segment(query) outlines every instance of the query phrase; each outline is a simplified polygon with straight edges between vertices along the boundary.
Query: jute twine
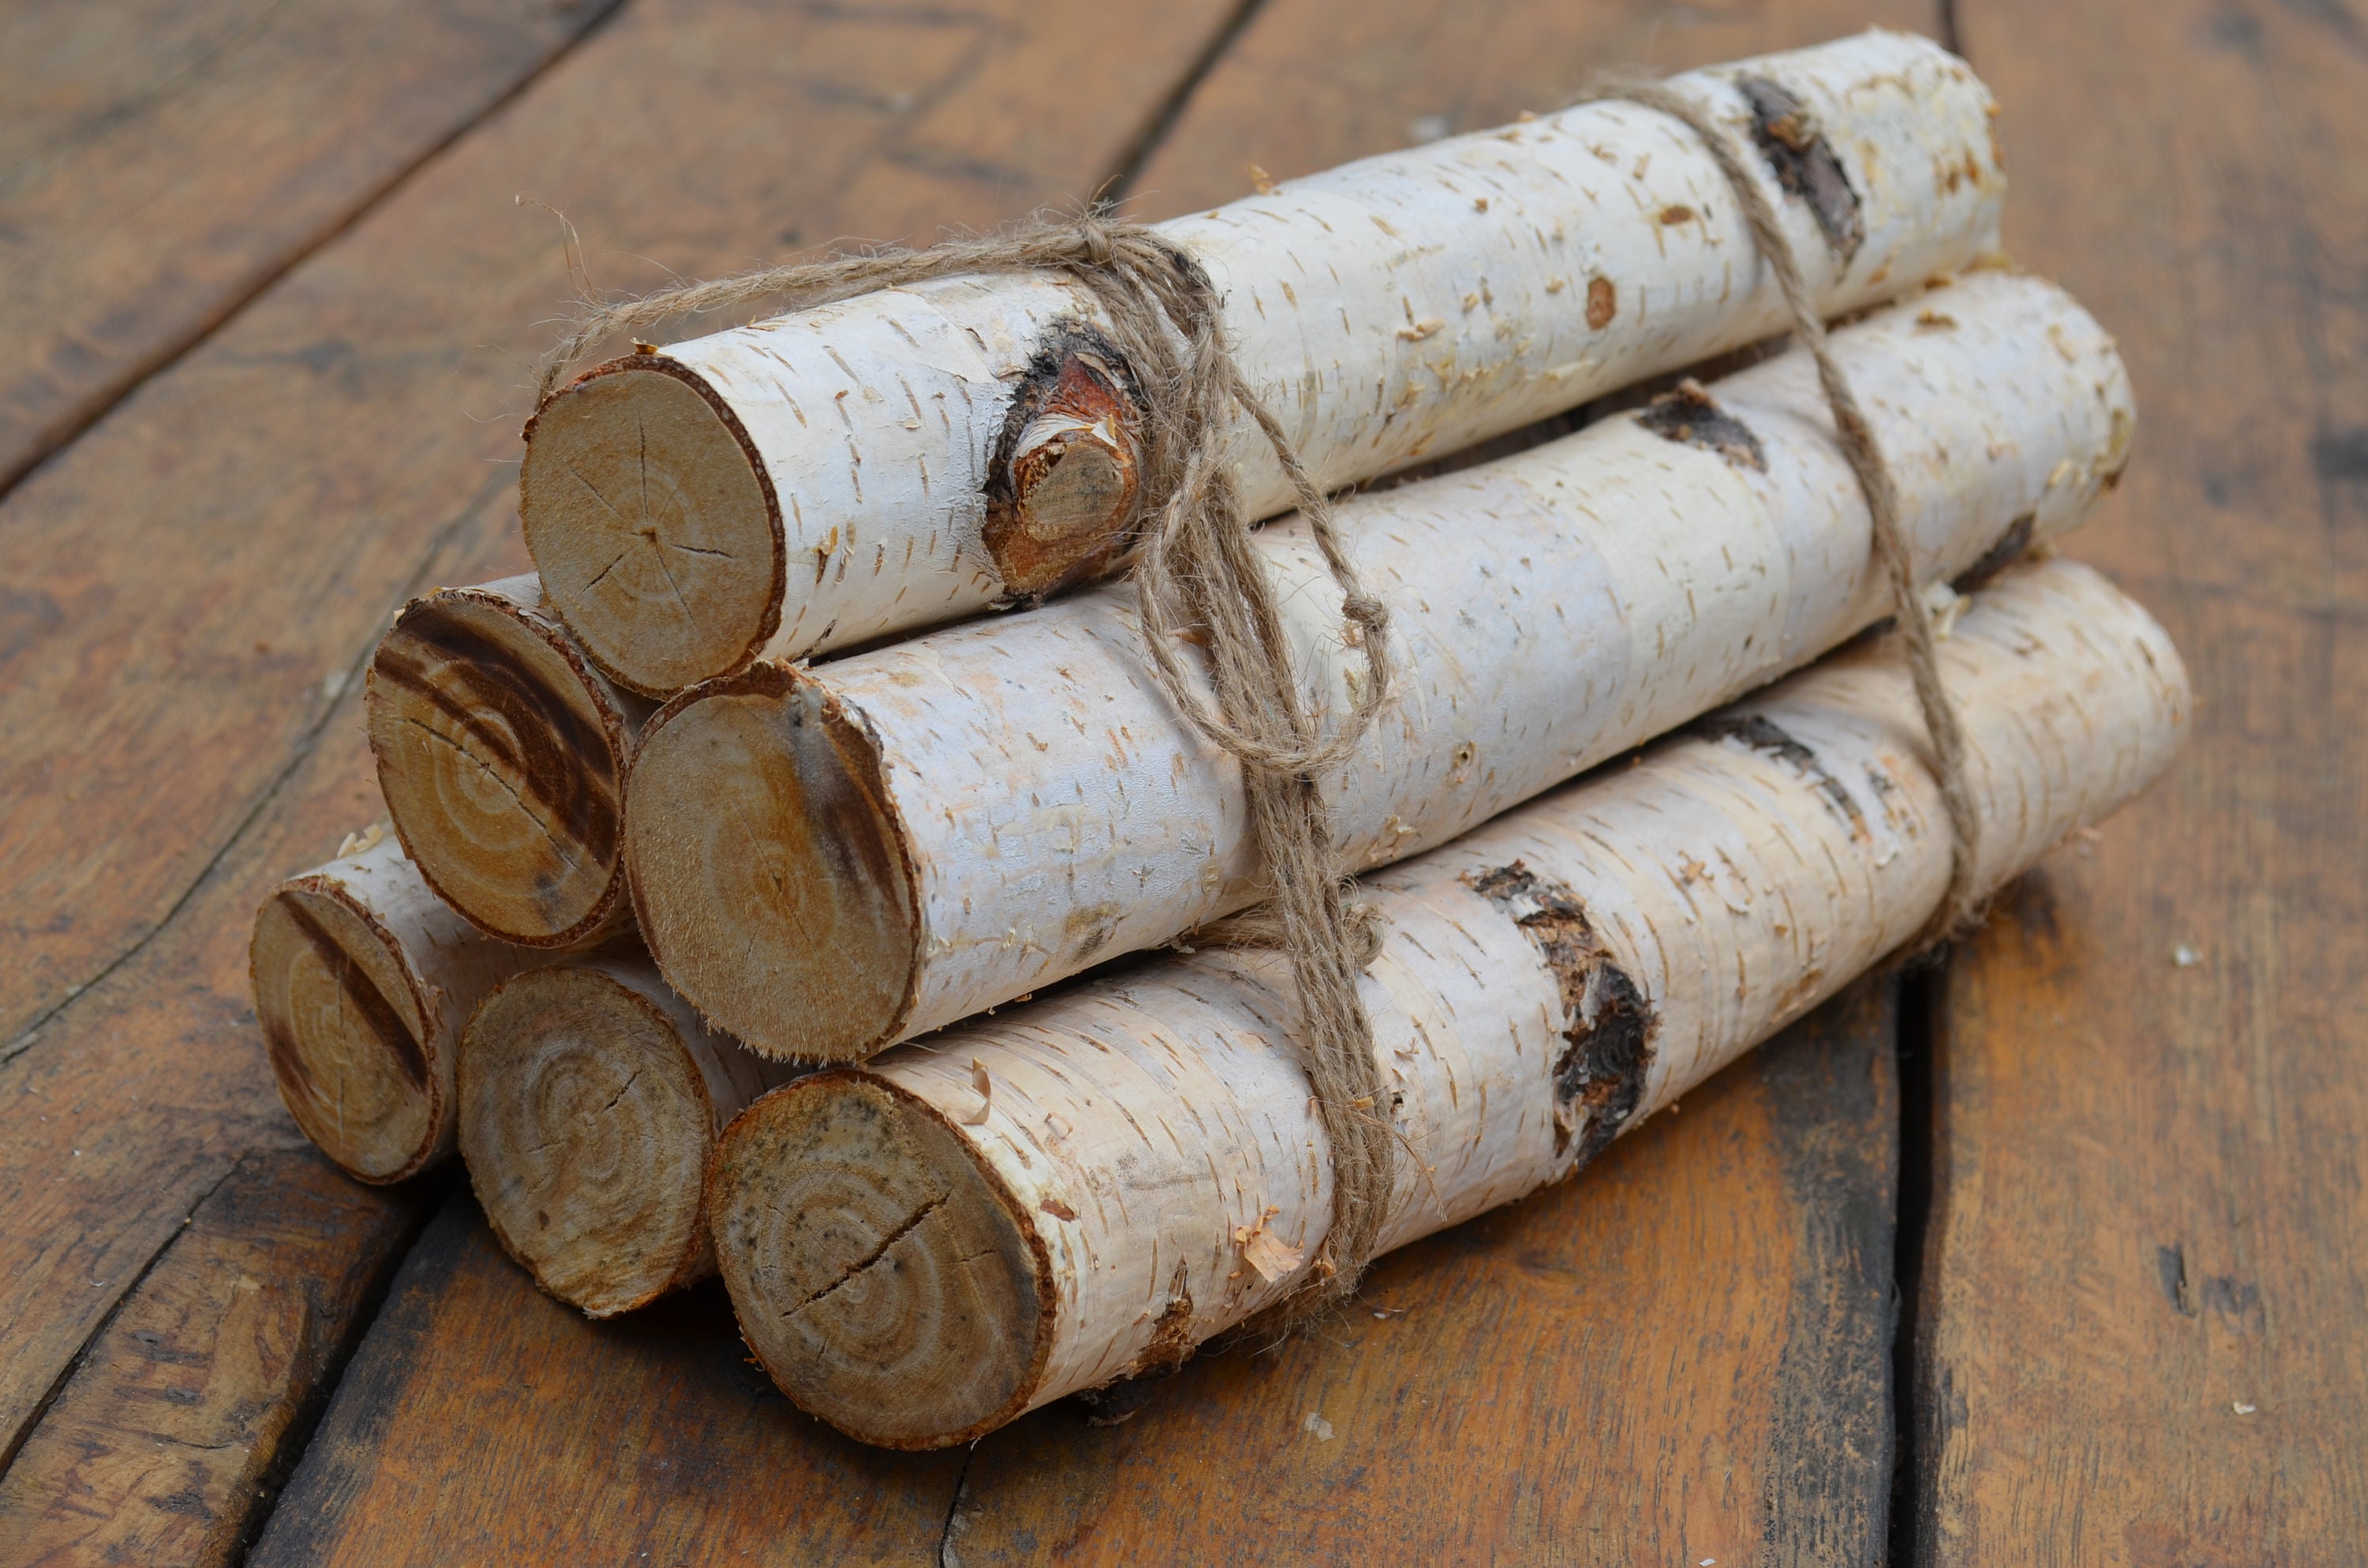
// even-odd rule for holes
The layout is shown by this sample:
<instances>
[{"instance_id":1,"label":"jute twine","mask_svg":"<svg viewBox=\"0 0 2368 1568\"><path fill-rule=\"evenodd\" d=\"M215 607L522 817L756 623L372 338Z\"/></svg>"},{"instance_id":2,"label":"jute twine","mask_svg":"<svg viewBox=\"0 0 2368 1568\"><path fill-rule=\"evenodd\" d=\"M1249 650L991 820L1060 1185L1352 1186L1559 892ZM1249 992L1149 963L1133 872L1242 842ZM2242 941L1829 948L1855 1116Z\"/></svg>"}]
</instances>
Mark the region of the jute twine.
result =
<instances>
[{"instance_id":1,"label":"jute twine","mask_svg":"<svg viewBox=\"0 0 2368 1568\"><path fill-rule=\"evenodd\" d=\"M1929 608L1917 584L1913 553L1902 524L1896 483L1847 378L1832 352L1828 334L1774 203L1754 176L1745 150L1709 112L1648 73L1618 71L1602 74L1574 103L1626 100L1676 119L1692 131L1709 151L1741 207L1758 252L1775 278L1790 315L1794 337L1811 355L1843 449L1869 505L1874 551L1888 579L1897 627L1903 636L1918 703L1935 752L1936 771L1952 832L1952 869L1950 886L1938 911L1907 950L1918 953L1966 929L1979 915L1976 862L1979 821L1967 775L1964 728L1940 676L1936 634Z\"/></svg>"},{"instance_id":2,"label":"jute twine","mask_svg":"<svg viewBox=\"0 0 2368 1568\"><path fill-rule=\"evenodd\" d=\"M1144 394L1144 505L1131 559L1144 642L1165 694L1201 733L1237 760L1244 774L1251 830L1273 897L1253 918L1234 923L1237 941L1283 949L1297 986L1300 1051L1332 1150L1334 1197L1328 1236L1283 1306L1285 1319L1313 1314L1351 1292L1374 1251L1391 1199L1396 1142L1357 979L1378 948L1373 922L1336 874L1322 778L1351 756L1392 690L1386 608L1364 589L1339 540L1329 500L1309 476L1277 418L1243 378L1224 340L1221 299L1196 257L1156 229L1098 210L1072 217L1040 217L995 234L785 266L587 307L545 362L538 399L547 403L570 368L602 337L767 299L803 309L871 291L954 276L1048 270L1067 274L1091 291ZM1787 234L1738 147L1714 119L1652 76L1605 76L1577 102L1620 97L1672 116L1700 135L1732 187L1818 372L1848 458L1870 502L1876 549L1890 580L1954 835L1955 879L1926 941L1951 934L1968 915L1975 819L1964 780L1963 733L1940 681L1931 620L1917 586L1892 477L1839 364ZM1304 699L1272 585L1244 517L1223 442L1230 408L1246 413L1272 449L1342 597L1343 639L1366 663L1352 709L1329 734ZM1214 704L1204 701L1177 644L1200 642Z\"/></svg>"}]
</instances>

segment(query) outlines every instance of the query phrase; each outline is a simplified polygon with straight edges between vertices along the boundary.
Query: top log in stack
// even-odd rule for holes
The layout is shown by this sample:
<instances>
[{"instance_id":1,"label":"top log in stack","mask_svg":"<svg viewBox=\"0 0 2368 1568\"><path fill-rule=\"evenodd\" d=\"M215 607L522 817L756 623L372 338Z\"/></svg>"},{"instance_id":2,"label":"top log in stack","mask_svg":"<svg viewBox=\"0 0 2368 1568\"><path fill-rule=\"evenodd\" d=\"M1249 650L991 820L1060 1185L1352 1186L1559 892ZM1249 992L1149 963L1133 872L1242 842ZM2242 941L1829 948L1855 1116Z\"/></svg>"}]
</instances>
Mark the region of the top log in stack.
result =
<instances>
[{"instance_id":1,"label":"top log in stack","mask_svg":"<svg viewBox=\"0 0 2368 1568\"><path fill-rule=\"evenodd\" d=\"M370 670L370 733L393 829L275 892L254 936L256 997L285 1099L308 1134L364 1180L398 1180L459 1146L500 1238L549 1290L604 1316L721 1269L758 1358L801 1404L866 1440L914 1448L964 1441L1060 1394L1173 1369L1200 1343L1281 1302L1320 1265L1334 1203L1328 1144L1298 1053L1290 969L1237 916L1272 891L1250 833L1241 770L1163 692L1127 592L1107 583L1145 517L1149 381L1077 279L1036 272L961 277L870 293L598 365L549 399L529 426L520 506L537 575L429 595L403 612ZM1215 280L1232 354L1321 486L1360 577L1389 612L1396 687L1348 764L1321 778L1335 870L1364 875L1381 939L1361 987L1400 1155L1382 1239L1395 1246L1570 1174L1627 1128L1918 936L1951 885L1952 834L1898 646L1863 495L1809 359L1725 177L1696 130L1656 109L1608 100L1332 171L1164 227ZM1920 39L1877 33L1671 80L1739 146L1778 213L1897 490L1907 551L1944 628L1940 673L1964 722L1979 892L2133 795L2166 767L2186 727L2186 676L2160 629L2106 582L2044 555L2121 474L2135 426L2112 340L2065 294L1996 260L2003 182L1989 96L1962 62ZM1313 712L1348 713L1366 670L1305 520L1282 516L1254 533ZM1281 512L1291 486L1243 415L1221 432L1249 517ZM1530 427L1659 377L1571 435Z\"/></svg>"}]
</instances>

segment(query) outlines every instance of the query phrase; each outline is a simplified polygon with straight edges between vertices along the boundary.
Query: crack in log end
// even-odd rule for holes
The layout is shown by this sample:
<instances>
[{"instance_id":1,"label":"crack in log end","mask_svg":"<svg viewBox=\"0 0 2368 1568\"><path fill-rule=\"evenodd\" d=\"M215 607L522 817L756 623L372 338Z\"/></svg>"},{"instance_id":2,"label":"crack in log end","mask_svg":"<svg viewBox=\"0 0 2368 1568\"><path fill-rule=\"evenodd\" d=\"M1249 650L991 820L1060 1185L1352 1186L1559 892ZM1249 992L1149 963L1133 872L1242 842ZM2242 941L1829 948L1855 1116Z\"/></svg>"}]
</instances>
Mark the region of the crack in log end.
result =
<instances>
[{"instance_id":1,"label":"crack in log end","mask_svg":"<svg viewBox=\"0 0 2368 1568\"><path fill-rule=\"evenodd\" d=\"M1862 205L1836 153L1805 105L1789 90L1770 80L1746 76L1735 83L1752 109L1754 138L1782 188L1808 204L1831 251L1845 264L1852 260L1865 239Z\"/></svg>"},{"instance_id":2,"label":"crack in log end","mask_svg":"<svg viewBox=\"0 0 2368 1568\"><path fill-rule=\"evenodd\" d=\"M1126 359L1103 334L1087 323L1058 323L1033 355L1014 392L984 486L987 507L980 541L1009 599L1026 602L1043 597L1107 562L1126 540L1136 515L1140 494L1140 433L1148 410Z\"/></svg>"},{"instance_id":3,"label":"crack in log end","mask_svg":"<svg viewBox=\"0 0 2368 1568\"><path fill-rule=\"evenodd\" d=\"M1693 727L1691 733L1710 740L1733 740L1786 763L1809 781L1823 802L1850 828L1853 838L1861 842L1872 840L1862 812L1849 790L1827 769L1816 753L1767 717L1756 714L1725 714L1705 719Z\"/></svg>"},{"instance_id":4,"label":"crack in log end","mask_svg":"<svg viewBox=\"0 0 2368 1568\"><path fill-rule=\"evenodd\" d=\"M1612 1141L1640 1104L1658 1020L1646 997L1596 937L1581 905L1569 889L1538 876L1519 860L1463 878L1465 883L1512 918L1544 957L1556 980L1564 1007L1565 1045L1553 1070L1555 1096L1554 1136L1557 1159L1568 1153L1574 1134L1579 1141L1572 1169L1589 1162Z\"/></svg>"},{"instance_id":5,"label":"crack in log end","mask_svg":"<svg viewBox=\"0 0 2368 1568\"><path fill-rule=\"evenodd\" d=\"M370 666L373 698L385 687L395 687L443 715L457 727L479 765L544 806L570 842L559 848L563 859L614 865L620 832L614 744L603 727L536 675L511 647L464 619L451 607L429 598L409 608L382 643Z\"/></svg>"},{"instance_id":6,"label":"crack in log end","mask_svg":"<svg viewBox=\"0 0 2368 1568\"><path fill-rule=\"evenodd\" d=\"M425 1050L370 975L294 897L279 899L279 906L313 950L316 960L333 977L341 995L361 1018L372 1036L392 1055L414 1089L426 1094L429 1085L429 1067Z\"/></svg>"},{"instance_id":7,"label":"crack in log end","mask_svg":"<svg viewBox=\"0 0 2368 1568\"><path fill-rule=\"evenodd\" d=\"M529 422L519 479L520 525L547 597L589 660L614 681L653 700L749 664L780 628L790 568L780 497L748 432L723 397L700 373L662 355L636 354L596 367L553 395Z\"/></svg>"},{"instance_id":8,"label":"crack in log end","mask_svg":"<svg viewBox=\"0 0 2368 1568\"><path fill-rule=\"evenodd\" d=\"M1724 411L1699 382L1689 376L1673 390L1657 397L1636 415L1642 426L1665 439L1715 452L1736 467L1767 472L1765 450L1758 436L1740 420Z\"/></svg>"},{"instance_id":9,"label":"crack in log end","mask_svg":"<svg viewBox=\"0 0 2368 1568\"><path fill-rule=\"evenodd\" d=\"M2026 513L2015 520L1991 549L1952 582L1952 587L1960 594L1973 593L1986 586L2002 572L2021 558L2030 548L2035 528L2036 513Z\"/></svg>"}]
</instances>

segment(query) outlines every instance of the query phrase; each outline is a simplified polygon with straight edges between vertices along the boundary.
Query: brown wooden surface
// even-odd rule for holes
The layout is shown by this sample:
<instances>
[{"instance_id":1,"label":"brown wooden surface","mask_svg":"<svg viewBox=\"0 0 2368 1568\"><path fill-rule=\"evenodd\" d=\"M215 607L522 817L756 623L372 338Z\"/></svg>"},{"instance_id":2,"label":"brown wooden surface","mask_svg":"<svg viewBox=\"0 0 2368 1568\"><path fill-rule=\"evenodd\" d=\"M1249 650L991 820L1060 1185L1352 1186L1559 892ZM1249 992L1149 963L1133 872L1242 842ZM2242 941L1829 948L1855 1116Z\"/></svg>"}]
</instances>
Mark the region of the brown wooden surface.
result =
<instances>
[{"instance_id":1,"label":"brown wooden surface","mask_svg":"<svg viewBox=\"0 0 2368 1568\"><path fill-rule=\"evenodd\" d=\"M0 8L0 491L160 363L199 338L297 257L488 108L609 10L616 0L31 0Z\"/></svg>"},{"instance_id":2,"label":"brown wooden surface","mask_svg":"<svg viewBox=\"0 0 2368 1568\"><path fill-rule=\"evenodd\" d=\"M1942 13L1938 0L1791 0L1744 6L1478 0L1436 6L1417 0L1269 0L1198 89L1130 186L1132 210L1155 221L1248 195L1252 164L1280 180L1450 133L1481 130L1561 107L1605 66L1636 62L1669 72L1821 42L1874 25L1940 37Z\"/></svg>"},{"instance_id":3,"label":"brown wooden surface","mask_svg":"<svg viewBox=\"0 0 2368 1568\"><path fill-rule=\"evenodd\" d=\"M1075 1401L1054 1404L962 1450L912 1456L862 1449L794 1410L746 1362L716 1286L614 1324L594 1324L543 1297L498 1253L471 1202L457 1199L411 1259L258 1545L255 1564L647 1562L1698 1562L1837 1564L1878 1562L1891 1476L1888 1328L1895 1117L1891 983L1863 985L1622 1142L1576 1181L1391 1256L1372 1275L1358 1308L1304 1340L1205 1355L1163 1383L1128 1423L1097 1428Z\"/></svg>"},{"instance_id":4,"label":"brown wooden surface","mask_svg":"<svg viewBox=\"0 0 2368 1568\"><path fill-rule=\"evenodd\" d=\"M120 387L178 333L205 335L0 500L0 1561L197 1561L270 1517L259 1561L1114 1561L1877 1562L1883 1555L1893 1127L1880 1018L1751 1062L1640 1132L1578 1183L1390 1259L1367 1295L1406 1312L1272 1352L1204 1359L1114 1430L1056 1407L961 1456L873 1455L796 1416L744 1366L712 1288L624 1323L593 1326L535 1295L459 1199L413 1250L382 1315L370 1304L427 1193L364 1194L320 1173L271 1095L244 986L245 921L270 880L318 859L375 810L349 676L407 592L520 568L508 493L529 363L566 291L548 200L579 222L603 287L743 266L842 234L918 237L1088 192L1116 170L1153 217L1241 194L1255 162L1278 177L1553 104L1599 65L1634 57L1678 67L1884 24L1939 30L1941 8L1907 0L1786 0L1723 9L1629 0L1435 6L1401 0L774 7L748 0L636 0L391 190L390 176L589 21L476 0L422 21L502 16L469 70L355 142L358 116L450 40L408 40L296 136L246 158L236 199L281 190L292 226L241 238L120 335L81 326ZM2123 340L2141 398L2141 447L2120 499L2076 544L2162 613L2197 673L2200 743L2164 790L2055 861L1957 960L1939 992L1936 1054L1912 1053L1901 1210L1910 1241L1901 1562L2341 1562L2368 1515L2362 1169L2361 668L2368 560L2368 28L2352 0L1955 0L1960 40L2004 101L2015 252L2070 285ZM64 107L0 90L0 204L28 188L24 148L69 146L93 187L46 210L33 244L96 259L129 232L103 218L226 79L313 104L355 39L307 7L45 5L0 18L0 37L140 40L62 74L0 47L0 80L94 84ZM270 1506L345 1342L370 1326L288 1494ZM40 358L0 373L0 410L46 397ZM121 130L74 116L97 102L134 105ZM226 148L263 118L222 110Z\"/></svg>"},{"instance_id":5,"label":"brown wooden surface","mask_svg":"<svg viewBox=\"0 0 2368 1568\"><path fill-rule=\"evenodd\" d=\"M2119 335L2135 383L2141 433L2127 484L2072 551L2113 571L2165 620L2193 670L2200 702L2192 746L2167 782L2089 845L2061 855L1953 965L1933 1104L1933 1203L1918 1309L1918 1513L1926 1561L2156 1565L2357 1562L2368 1517L2368 17L2354 0L2066 6L2045 0L1958 0L1969 58L1999 96L2010 179L2008 239L2020 260L2059 278Z\"/></svg>"},{"instance_id":6,"label":"brown wooden surface","mask_svg":"<svg viewBox=\"0 0 2368 1568\"><path fill-rule=\"evenodd\" d=\"M364 1188L308 1148L245 1158L198 1208L142 1288L97 1337L0 1483L0 1557L17 1562L233 1563L269 1506L365 1315L384 1291L398 1253L428 1219L427 1190Z\"/></svg>"},{"instance_id":7,"label":"brown wooden surface","mask_svg":"<svg viewBox=\"0 0 2368 1568\"><path fill-rule=\"evenodd\" d=\"M823 236L849 229L895 236L937 222L986 223L1098 182L1136 131L1135 115L1224 17L1214 5L1163 6L1138 29L1148 53L1100 57L1086 5L1006 1L969 12L791 10L706 0L636 5L0 502L0 582L49 606L0 669L0 925L8 958L0 979L0 1101L13 1109L0 1155L0 1455L9 1451L92 1332L241 1153L299 1141L272 1091L246 994L245 937L253 906L274 880L319 861L377 811L351 676L404 596L438 581L472 582L523 569L509 494L522 381L566 288L552 220L512 203L522 189L569 210L587 236L599 282L655 281L650 256L687 269L727 269L793 240L750 231L749 213L795 214ZM1093 80L1094 92L1045 96L1031 127L1010 123L1042 72Z\"/></svg>"}]
</instances>

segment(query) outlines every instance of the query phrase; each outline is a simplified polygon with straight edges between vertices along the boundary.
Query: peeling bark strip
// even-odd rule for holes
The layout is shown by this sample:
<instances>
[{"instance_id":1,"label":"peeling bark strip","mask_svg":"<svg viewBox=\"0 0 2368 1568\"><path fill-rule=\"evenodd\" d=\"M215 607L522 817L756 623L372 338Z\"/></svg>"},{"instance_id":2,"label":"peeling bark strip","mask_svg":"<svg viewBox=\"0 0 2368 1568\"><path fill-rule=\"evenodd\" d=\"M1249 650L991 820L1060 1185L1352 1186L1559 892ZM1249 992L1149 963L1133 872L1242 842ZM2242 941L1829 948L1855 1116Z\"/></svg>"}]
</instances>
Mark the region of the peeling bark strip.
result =
<instances>
[{"instance_id":1,"label":"peeling bark strip","mask_svg":"<svg viewBox=\"0 0 2368 1568\"><path fill-rule=\"evenodd\" d=\"M367 676L368 724L381 791L407 855L436 892L487 934L520 945L567 949L598 941L631 916L622 884L621 804L627 751L652 705L620 689L590 667L543 602L538 580L530 574L473 587L439 590L407 606L380 645Z\"/></svg>"},{"instance_id":2,"label":"peeling bark strip","mask_svg":"<svg viewBox=\"0 0 2368 1568\"><path fill-rule=\"evenodd\" d=\"M474 1189L497 1238L543 1290L598 1319L632 1309L714 1273L703 1193L707 1163L719 1131L754 1097L797 1074L707 1030L637 949L629 944L509 979L479 1006L462 1036L457 1073L459 1142Z\"/></svg>"},{"instance_id":3,"label":"peeling bark strip","mask_svg":"<svg viewBox=\"0 0 2368 1568\"><path fill-rule=\"evenodd\" d=\"M683 694L652 721L637 754L626 815L627 854L642 930L668 978L716 1026L770 1055L852 1060L1224 915L1261 897L1238 769L1167 704L1141 648L1131 593L1115 587L803 670L768 664ZM1839 450L1806 355L1770 358L1717 384L1718 408L1755 434L1765 471L1656 436L1633 413L1498 462L1345 501L1338 520L1362 577L1388 609L1401 690L1353 763L1327 780L1339 868L1361 870L1440 843L1582 770L1807 661L1888 612L1861 490ZM1921 575L1952 576L2027 513L2043 539L2075 524L2123 459L2131 426L2126 378L2108 336L2060 290L2035 279L1983 272L1932 294L1962 321L1947 334L1920 332L1910 302L1837 334L1836 347L1897 469ZM1258 533L1316 713L1350 707L1362 657L1338 638L1325 564L1297 523Z\"/></svg>"},{"instance_id":4,"label":"peeling bark strip","mask_svg":"<svg viewBox=\"0 0 2368 1568\"><path fill-rule=\"evenodd\" d=\"M952 279L869 295L614 361L554 396L530 425L520 493L527 540L552 599L592 658L626 686L657 696L763 657L793 658L962 617L1012 596L1042 594L1105 562L1133 517L1133 446L1124 419L1105 417L1127 370L1073 341L1101 319L1089 293L1071 279L1037 274ZM1224 325L1236 355L1318 483L1336 488L1516 428L1645 376L1693 363L1784 329L1786 313L1711 155L1685 127L1631 103L1605 102L1343 167L1162 227L1200 258L1226 301ZM1920 38L1874 33L1673 80L1758 145L1821 305L1831 315L1873 304L1994 250L2004 185L1991 153L1989 96L1961 61ZM1290 486L1256 428L1240 420L1225 437L1249 517L1290 506ZM1097 404L1030 444L1013 438L1014 409L1057 363L1056 381ZM1012 508L1041 510L1033 528L1017 526Z\"/></svg>"},{"instance_id":5,"label":"peeling bark strip","mask_svg":"<svg viewBox=\"0 0 2368 1568\"><path fill-rule=\"evenodd\" d=\"M443 904L393 838L381 831L376 842L275 888L258 909L249 954L256 1012L283 1102L305 1135L349 1174L369 1182L398 1181L440 1162L455 1146L454 1066L460 1029L477 1003L499 981L541 960L540 955L488 939Z\"/></svg>"},{"instance_id":6,"label":"peeling bark strip","mask_svg":"<svg viewBox=\"0 0 2368 1568\"><path fill-rule=\"evenodd\" d=\"M1164 958L888 1054L861 1070L820 1074L754 1103L723 1134L712 1185L720 1266L749 1344L791 1398L858 1438L908 1449L960 1443L1064 1393L1099 1386L1248 1320L1289 1289L1289 1261L1319 1248L1331 1215L1327 1148L1288 1032L1288 967L1272 952L1239 950ZM1789 735L1816 764L1808 774L1778 753L1688 733L1369 881L1389 934L1363 984L1403 1144L1384 1251L1566 1176L1606 1138L1662 1107L1846 984L1921 928L1951 883L1951 835L1904 660L1887 638L1851 649L1725 716ZM1941 651L1949 687L1964 714L1982 822L1979 886L1994 889L2078 826L2107 813L2163 771L2185 734L2190 696L2178 654L2152 619L2094 572L2061 562L2013 570L1979 599ZM1652 1049L1590 1079L1620 1085L1571 1139L1562 1130L1574 975L1562 941L1584 942L1579 967L1628 983L1599 993L1599 1021L1631 1008ZM1842 779L1869 831L1850 831L1816 782Z\"/></svg>"}]
</instances>

